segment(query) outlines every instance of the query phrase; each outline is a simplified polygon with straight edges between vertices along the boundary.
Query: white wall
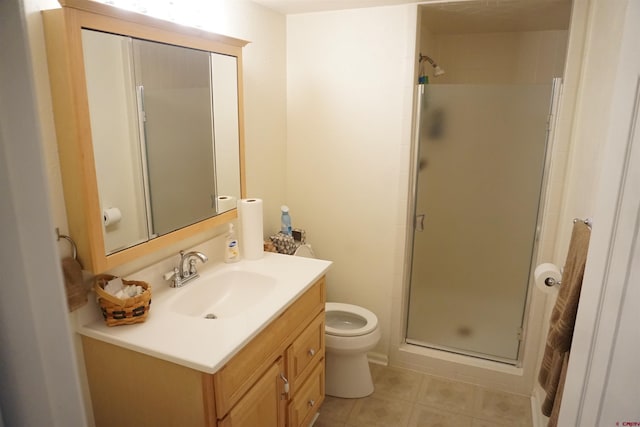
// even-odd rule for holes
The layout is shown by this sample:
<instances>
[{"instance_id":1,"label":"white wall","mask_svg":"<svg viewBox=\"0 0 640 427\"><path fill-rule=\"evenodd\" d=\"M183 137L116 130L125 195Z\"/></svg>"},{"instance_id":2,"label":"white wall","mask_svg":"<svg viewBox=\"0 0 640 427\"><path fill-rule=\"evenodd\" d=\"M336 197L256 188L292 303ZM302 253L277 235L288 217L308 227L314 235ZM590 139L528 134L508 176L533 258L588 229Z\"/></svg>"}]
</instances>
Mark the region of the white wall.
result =
<instances>
[{"instance_id":1,"label":"white wall","mask_svg":"<svg viewBox=\"0 0 640 427\"><path fill-rule=\"evenodd\" d=\"M416 9L414 5L374 8L287 16L288 101L287 196L294 226L306 229L308 239L319 257L335 261L327 277L328 300L358 304L371 310L378 316L383 337L375 351L388 354L391 289L402 280L403 247L407 201L415 42Z\"/></svg>"},{"instance_id":2,"label":"white wall","mask_svg":"<svg viewBox=\"0 0 640 427\"><path fill-rule=\"evenodd\" d=\"M593 216L597 184L599 178L605 146L604 142L607 129L603 124L611 102L615 78L616 60L622 28L620 24L624 18L626 0L611 2L611 7L604 6L610 2L595 1L589 9L589 16L585 22L587 35L583 63L576 100L576 114L572 123L566 183L561 214L562 218L585 218ZM571 223L565 224L559 230L555 255L558 262L563 262L568 246L571 230ZM584 7L584 2L578 2L579 7Z\"/></svg>"}]
</instances>

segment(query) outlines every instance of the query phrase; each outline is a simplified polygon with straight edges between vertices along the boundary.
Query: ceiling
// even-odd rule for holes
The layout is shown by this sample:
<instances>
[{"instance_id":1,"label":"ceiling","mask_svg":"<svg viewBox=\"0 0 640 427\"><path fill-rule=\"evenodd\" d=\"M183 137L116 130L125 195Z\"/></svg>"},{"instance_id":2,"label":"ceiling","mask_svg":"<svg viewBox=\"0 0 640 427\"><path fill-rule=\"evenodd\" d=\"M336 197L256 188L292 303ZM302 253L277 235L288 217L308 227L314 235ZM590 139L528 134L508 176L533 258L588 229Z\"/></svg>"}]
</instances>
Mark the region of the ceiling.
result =
<instances>
[{"instance_id":1,"label":"ceiling","mask_svg":"<svg viewBox=\"0 0 640 427\"><path fill-rule=\"evenodd\" d=\"M418 0L413 1L409 0L252 0L253 2L264 6L268 8L284 14L292 14L307 13L336 10L362 8L404 4L417 3L420 1Z\"/></svg>"},{"instance_id":2,"label":"ceiling","mask_svg":"<svg viewBox=\"0 0 640 427\"><path fill-rule=\"evenodd\" d=\"M252 0L256 3L283 14L297 14L336 10L409 4L421 4L423 23L431 33L464 33L568 29L572 0L463 0L459 1L429 0Z\"/></svg>"}]
</instances>

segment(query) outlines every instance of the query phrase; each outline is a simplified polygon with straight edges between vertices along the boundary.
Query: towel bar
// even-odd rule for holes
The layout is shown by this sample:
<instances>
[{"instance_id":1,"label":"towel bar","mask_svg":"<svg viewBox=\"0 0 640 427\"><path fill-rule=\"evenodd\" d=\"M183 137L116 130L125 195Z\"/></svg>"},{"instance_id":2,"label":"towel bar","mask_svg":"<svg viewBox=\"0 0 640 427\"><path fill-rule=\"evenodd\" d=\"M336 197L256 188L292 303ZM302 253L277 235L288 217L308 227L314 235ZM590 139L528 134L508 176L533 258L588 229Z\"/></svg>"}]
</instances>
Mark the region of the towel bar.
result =
<instances>
[{"instance_id":1,"label":"towel bar","mask_svg":"<svg viewBox=\"0 0 640 427\"><path fill-rule=\"evenodd\" d=\"M551 277L547 277L546 279L545 277L544 283L546 286L551 287L557 285L559 285L558 286L562 284L562 281L560 280L556 280L555 278Z\"/></svg>"}]
</instances>

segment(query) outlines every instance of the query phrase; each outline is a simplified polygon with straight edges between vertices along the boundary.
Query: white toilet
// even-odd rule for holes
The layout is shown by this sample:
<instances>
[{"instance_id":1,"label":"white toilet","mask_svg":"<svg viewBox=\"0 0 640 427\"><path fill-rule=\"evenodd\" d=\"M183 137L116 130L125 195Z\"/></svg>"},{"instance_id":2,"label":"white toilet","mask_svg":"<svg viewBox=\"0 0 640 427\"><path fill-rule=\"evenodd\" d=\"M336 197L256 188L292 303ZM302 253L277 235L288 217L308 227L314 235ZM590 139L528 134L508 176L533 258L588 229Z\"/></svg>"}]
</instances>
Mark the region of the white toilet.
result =
<instances>
[{"instance_id":1,"label":"white toilet","mask_svg":"<svg viewBox=\"0 0 640 427\"><path fill-rule=\"evenodd\" d=\"M326 317L325 334L325 357L326 361L325 380L325 393L331 396L343 398L360 398L370 395L374 390L373 383L367 357L367 352L376 346L381 336L376 315L370 311L357 305L327 302L325 306ZM315 258L315 255L309 245L301 245L294 255Z\"/></svg>"},{"instance_id":2,"label":"white toilet","mask_svg":"<svg viewBox=\"0 0 640 427\"><path fill-rule=\"evenodd\" d=\"M374 392L374 388L367 357L367 352L375 347L380 338L380 332L378 326L378 320L375 314L364 308L356 305L327 302L326 306L325 346L326 356L325 393L331 396L345 398L358 398L367 396Z\"/></svg>"}]
</instances>

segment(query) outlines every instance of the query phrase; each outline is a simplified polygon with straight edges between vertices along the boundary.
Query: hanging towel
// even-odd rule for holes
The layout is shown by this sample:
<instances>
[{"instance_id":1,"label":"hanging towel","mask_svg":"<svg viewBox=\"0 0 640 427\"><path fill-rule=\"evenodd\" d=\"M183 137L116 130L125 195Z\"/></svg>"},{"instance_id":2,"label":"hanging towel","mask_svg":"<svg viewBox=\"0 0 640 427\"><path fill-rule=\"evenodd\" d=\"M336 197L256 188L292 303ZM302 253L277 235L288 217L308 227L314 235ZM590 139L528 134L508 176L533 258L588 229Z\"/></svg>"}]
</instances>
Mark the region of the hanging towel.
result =
<instances>
[{"instance_id":1,"label":"hanging towel","mask_svg":"<svg viewBox=\"0 0 640 427\"><path fill-rule=\"evenodd\" d=\"M574 223L571 239L563 272L561 285L556 302L551 315L549 330L543 358L538 379L546 393L546 397L542 405L542 414L550 417L548 427L556 427L569 356L569 352L571 344L586 261L591 229L581 220Z\"/></svg>"},{"instance_id":2,"label":"hanging towel","mask_svg":"<svg viewBox=\"0 0 640 427\"><path fill-rule=\"evenodd\" d=\"M67 257L62 260L62 268L64 277L69 313L84 305L88 301L87 294L87 289L84 285L81 265L77 260L71 257Z\"/></svg>"}]
</instances>

